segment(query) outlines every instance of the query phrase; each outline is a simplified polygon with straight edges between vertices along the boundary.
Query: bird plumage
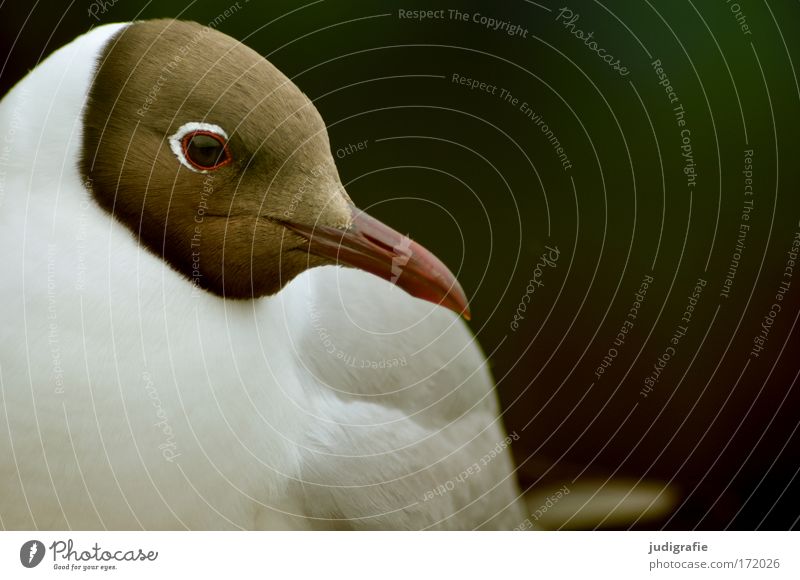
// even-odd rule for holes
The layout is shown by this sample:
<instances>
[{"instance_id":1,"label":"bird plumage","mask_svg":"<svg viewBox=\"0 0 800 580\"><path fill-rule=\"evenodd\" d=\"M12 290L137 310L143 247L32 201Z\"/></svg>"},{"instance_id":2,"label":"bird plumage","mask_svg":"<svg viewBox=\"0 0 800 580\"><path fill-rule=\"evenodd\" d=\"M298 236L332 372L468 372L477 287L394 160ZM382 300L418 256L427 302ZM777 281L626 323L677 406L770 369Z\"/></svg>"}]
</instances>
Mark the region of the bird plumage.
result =
<instances>
[{"instance_id":1,"label":"bird plumage","mask_svg":"<svg viewBox=\"0 0 800 580\"><path fill-rule=\"evenodd\" d=\"M124 24L99 27L51 55L12 90L0 103L0 133L7 141L0 212L0 394L0 525L6 528L144 529L514 528L525 518L486 360L465 324L452 312L410 296L385 281L358 270L329 266L307 269L273 296L250 300L227 300L200 288L143 245L132 230L99 205L79 167L83 132L82 117L98 56Z\"/></svg>"}]
</instances>

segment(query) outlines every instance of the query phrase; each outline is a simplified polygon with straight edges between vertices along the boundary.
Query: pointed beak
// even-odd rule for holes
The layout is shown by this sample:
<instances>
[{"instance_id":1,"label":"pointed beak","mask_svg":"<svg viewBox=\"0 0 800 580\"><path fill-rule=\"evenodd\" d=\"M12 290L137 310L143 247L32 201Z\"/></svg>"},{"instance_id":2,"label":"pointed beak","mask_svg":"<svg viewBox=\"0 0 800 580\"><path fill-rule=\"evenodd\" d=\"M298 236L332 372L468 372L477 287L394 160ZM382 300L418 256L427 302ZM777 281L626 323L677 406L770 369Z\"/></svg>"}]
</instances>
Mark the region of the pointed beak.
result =
<instances>
[{"instance_id":1,"label":"pointed beak","mask_svg":"<svg viewBox=\"0 0 800 580\"><path fill-rule=\"evenodd\" d=\"M391 282L415 297L446 307L469 320L471 316L466 296L456 278L442 262L422 246L358 209L352 206L353 216L351 225L347 230L321 225L311 225L282 221L282 225L308 241L308 253L328 259L340 265L361 269Z\"/></svg>"}]
</instances>

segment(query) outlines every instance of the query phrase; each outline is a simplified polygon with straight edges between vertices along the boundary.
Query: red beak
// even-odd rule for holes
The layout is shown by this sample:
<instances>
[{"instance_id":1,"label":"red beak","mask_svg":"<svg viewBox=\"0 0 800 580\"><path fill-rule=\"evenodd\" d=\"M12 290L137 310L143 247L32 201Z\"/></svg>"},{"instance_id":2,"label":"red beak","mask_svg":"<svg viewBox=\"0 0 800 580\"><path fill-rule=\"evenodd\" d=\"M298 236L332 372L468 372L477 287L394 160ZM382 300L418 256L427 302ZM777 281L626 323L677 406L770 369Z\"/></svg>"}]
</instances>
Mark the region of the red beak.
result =
<instances>
[{"instance_id":1,"label":"red beak","mask_svg":"<svg viewBox=\"0 0 800 580\"><path fill-rule=\"evenodd\" d=\"M395 284L413 296L448 308L467 319L471 318L466 296L455 277L442 262L422 246L354 207L351 228L344 230L322 225L313 226L291 222L280 222L288 229L308 240L309 253L332 260L341 265L357 268L378 276Z\"/></svg>"}]
</instances>

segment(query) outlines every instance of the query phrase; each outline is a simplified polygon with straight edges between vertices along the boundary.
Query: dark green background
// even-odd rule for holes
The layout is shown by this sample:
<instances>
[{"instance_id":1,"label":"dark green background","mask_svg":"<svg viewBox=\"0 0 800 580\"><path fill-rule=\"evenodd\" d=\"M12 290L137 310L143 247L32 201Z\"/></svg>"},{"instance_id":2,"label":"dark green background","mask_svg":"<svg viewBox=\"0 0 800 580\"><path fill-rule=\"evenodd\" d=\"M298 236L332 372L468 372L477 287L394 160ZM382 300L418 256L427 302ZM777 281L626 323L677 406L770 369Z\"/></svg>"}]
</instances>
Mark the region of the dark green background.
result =
<instances>
[{"instance_id":1,"label":"dark green background","mask_svg":"<svg viewBox=\"0 0 800 580\"><path fill-rule=\"evenodd\" d=\"M328 124L333 149L368 140L368 148L338 160L341 177L357 204L426 245L455 270L473 303L471 324L491 358L509 429L522 435L515 447L525 485L551 483L561 486L582 477L643 477L673 482L680 502L657 528L797 528L800 511L797 362L800 273L791 286L760 358L748 359L753 338L772 303L800 216L797 132L800 91L792 62L800 62L796 29L800 21L800 3L739 1L752 35L743 34L726 0L540 2L545 8L526 1L440 3L392 1L240 2L238 10L218 26L268 57L313 99ZM3 63L0 81L3 93L43 57L97 23L88 13L89 1L1 4ZM102 22L169 16L209 23L233 2L119 1L100 16ZM699 276L709 281L687 335L649 398L639 396L642 382L677 326L690 289ZM728 300L718 295L735 247L743 196L743 150L754 149L754 209L742 259ZM542 132L517 108L495 96L452 83L453 72L505 88L542 115L569 155L573 168L565 172ZM698 171L697 186L690 194L682 169L680 134L669 103L649 62L660 58L685 109ZM441 7L480 13L528 28L527 39L449 19L421 22L398 19L398 9L433 9ZM656 277L635 326L608 372L597 382L593 373L608 349L645 274ZM631 70L623 79L556 21L557 10L566 5L581 16L577 24ZM509 326L545 244L562 250L557 268L548 269L516 333Z\"/></svg>"}]
</instances>

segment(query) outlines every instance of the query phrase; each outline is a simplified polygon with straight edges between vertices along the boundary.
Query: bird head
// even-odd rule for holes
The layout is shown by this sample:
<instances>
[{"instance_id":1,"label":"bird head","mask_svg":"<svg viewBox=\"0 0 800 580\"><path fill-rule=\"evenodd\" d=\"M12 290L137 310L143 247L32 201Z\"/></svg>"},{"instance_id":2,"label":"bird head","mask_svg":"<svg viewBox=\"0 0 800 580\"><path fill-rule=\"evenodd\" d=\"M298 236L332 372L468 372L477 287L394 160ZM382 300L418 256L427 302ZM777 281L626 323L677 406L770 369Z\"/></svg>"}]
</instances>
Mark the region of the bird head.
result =
<instances>
[{"instance_id":1,"label":"bird head","mask_svg":"<svg viewBox=\"0 0 800 580\"><path fill-rule=\"evenodd\" d=\"M453 275L431 252L355 207L341 183L330 149L326 126L313 104L286 76L256 52L219 31L190 22L157 20L132 23L113 35L101 53L85 110L81 171L97 202L127 226L143 245L203 289L222 297L247 300L274 294L300 273L311 267L333 264L362 269L398 285L410 294L469 316L466 297Z\"/></svg>"}]
</instances>

